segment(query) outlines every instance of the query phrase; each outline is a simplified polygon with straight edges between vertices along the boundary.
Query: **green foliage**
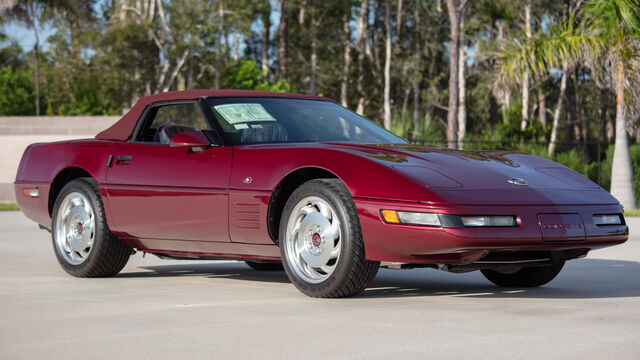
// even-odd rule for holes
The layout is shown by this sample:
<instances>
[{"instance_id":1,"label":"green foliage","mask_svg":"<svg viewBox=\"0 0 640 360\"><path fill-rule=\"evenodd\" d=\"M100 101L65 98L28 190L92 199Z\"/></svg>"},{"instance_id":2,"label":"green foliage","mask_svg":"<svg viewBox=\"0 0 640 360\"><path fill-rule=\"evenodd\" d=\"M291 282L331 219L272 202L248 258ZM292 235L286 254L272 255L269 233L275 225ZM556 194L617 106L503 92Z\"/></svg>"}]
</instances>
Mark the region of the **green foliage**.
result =
<instances>
[{"instance_id":1,"label":"green foliage","mask_svg":"<svg viewBox=\"0 0 640 360\"><path fill-rule=\"evenodd\" d=\"M640 144L637 144L630 147L630 152L632 163L634 178L634 185L636 192L636 198L640 200Z\"/></svg>"},{"instance_id":2,"label":"green foliage","mask_svg":"<svg viewBox=\"0 0 640 360\"><path fill-rule=\"evenodd\" d=\"M536 122L531 124L524 130L521 129L521 114L522 108L521 104L515 104L507 110L502 122L494 126L487 127L476 134L472 134L467 138L472 142L479 142L483 144L483 148L490 149L503 149L511 144L521 144L517 146L522 147L522 143L537 143L542 139L545 139L550 131L550 125L545 126ZM538 154L538 145L535 148L527 149L529 152ZM507 144L502 142L507 140ZM518 151L523 151L520 147Z\"/></svg>"},{"instance_id":3,"label":"green foliage","mask_svg":"<svg viewBox=\"0 0 640 360\"><path fill-rule=\"evenodd\" d=\"M269 81L265 72L262 72L258 66L256 60L241 60L238 65L229 68L225 74L225 87L235 89L257 90L281 92L293 92L296 90L285 80L280 80L274 83Z\"/></svg>"},{"instance_id":4,"label":"green foliage","mask_svg":"<svg viewBox=\"0 0 640 360\"><path fill-rule=\"evenodd\" d=\"M0 203L0 211L19 211L20 209L17 204L13 203Z\"/></svg>"},{"instance_id":5,"label":"green foliage","mask_svg":"<svg viewBox=\"0 0 640 360\"><path fill-rule=\"evenodd\" d=\"M0 95L0 114L9 116L14 115L29 115L33 114L33 101L34 97L33 92L33 82L29 73L24 69L15 69L7 66L0 69Z\"/></svg>"}]
</instances>

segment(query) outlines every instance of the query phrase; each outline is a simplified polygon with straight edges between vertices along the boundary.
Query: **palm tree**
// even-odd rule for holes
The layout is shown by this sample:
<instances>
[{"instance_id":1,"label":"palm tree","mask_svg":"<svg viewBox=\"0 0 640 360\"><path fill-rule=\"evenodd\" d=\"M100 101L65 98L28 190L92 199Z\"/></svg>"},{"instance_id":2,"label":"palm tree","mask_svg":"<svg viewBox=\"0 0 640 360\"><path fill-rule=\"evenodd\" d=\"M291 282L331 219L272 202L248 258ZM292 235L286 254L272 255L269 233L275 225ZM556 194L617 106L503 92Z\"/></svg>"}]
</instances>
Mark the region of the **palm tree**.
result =
<instances>
[{"instance_id":1,"label":"palm tree","mask_svg":"<svg viewBox=\"0 0 640 360\"><path fill-rule=\"evenodd\" d=\"M40 32L43 27L52 20L55 14L58 13L69 19L81 14L86 17L91 11L92 1L66 0L26 0L14 1L6 0L2 5L7 14L7 18L32 30L35 36L34 53L34 76L35 98L35 112L36 116L40 116L40 89L39 56Z\"/></svg>"},{"instance_id":2,"label":"palm tree","mask_svg":"<svg viewBox=\"0 0 640 360\"><path fill-rule=\"evenodd\" d=\"M594 56L600 52L601 44L599 40L590 34L583 24L577 22L571 13L563 18L548 22L548 31L544 31L519 39L515 39L507 43L497 55L497 65L500 82L506 85L519 83L526 72L535 78L544 78L558 72L560 76L560 91L553 115L552 130L548 150L548 155L553 155L556 147L560 119L563 109L564 99L566 92L569 73L581 59Z\"/></svg>"},{"instance_id":3,"label":"palm tree","mask_svg":"<svg viewBox=\"0 0 640 360\"><path fill-rule=\"evenodd\" d=\"M498 56L498 68L503 81L515 81L525 72L538 76L547 76L551 68L562 68L562 77L560 83L560 95L555 110L549 152L550 156L554 152L558 126L567 78L567 73L576 62L586 58L607 60L593 62L608 64L605 69L609 79L615 79L615 89L617 96L615 153L612 168L611 193L628 209L635 209L638 205L634 190L633 175L627 134L626 117L627 104L625 100L625 86L631 87L633 82L638 80L636 64L640 58L640 0L590 0L584 8L585 21L577 23L571 14L567 18L551 24L548 32L538 34L524 41L515 41L508 45Z\"/></svg>"},{"instance_id":4,"label":"palm tree","mask_svg":"<svg viewBox=\"0 0 640 360\"><path fill-rule=\"evenodd\" d=\"M601 41L605 48L601 56L605 59L607 78L615 80L614 85L617 99L616 116L615 148L612 167L611 184L611 193L628 209L636 209L638 205L634 189L633 173L628 142L626 113L628 105L625 99L625 87L637 86L639 81L636 67L640 57L640 0L592 0L585 6L585 12L588 16L589 28Z\"/></svg>"},{"instance_id":5,"label":"palm tree","mask_svg":"<svg viewBox=\"0 0 640 360\"><path fill-rule=\"evenodd\" d=\"M40 31L42 26L50 19L49 5L50 1L36 1L29 0L25 1L16 2L8 11L9 18L15 22L24 25L33 31L35 38L35 42L33 50L34 54L34 75L35 97L35 112L36 116L40 116L40 93L39 54Z\"/></svg>"}]
</instances>

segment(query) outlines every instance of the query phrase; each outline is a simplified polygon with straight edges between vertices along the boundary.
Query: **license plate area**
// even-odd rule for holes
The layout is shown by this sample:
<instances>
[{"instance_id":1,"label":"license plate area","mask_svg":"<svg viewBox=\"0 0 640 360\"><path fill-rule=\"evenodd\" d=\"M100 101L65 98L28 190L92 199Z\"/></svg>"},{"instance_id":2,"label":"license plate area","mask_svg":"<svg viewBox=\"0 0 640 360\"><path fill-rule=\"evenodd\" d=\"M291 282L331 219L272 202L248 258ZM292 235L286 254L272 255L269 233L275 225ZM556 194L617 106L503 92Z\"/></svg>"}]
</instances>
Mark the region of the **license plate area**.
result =
<instances>
[{"instance_id":1,"label":"license plate area","mask_svg":"<svg viewBox=\"0 0 640 360\"><path fill-rule=\"evenodd\" d=\"M579 214L538 214L538 219L544 241L580 241L585 240L586 236L584 222Z\"/></svg>"}]
</instances>

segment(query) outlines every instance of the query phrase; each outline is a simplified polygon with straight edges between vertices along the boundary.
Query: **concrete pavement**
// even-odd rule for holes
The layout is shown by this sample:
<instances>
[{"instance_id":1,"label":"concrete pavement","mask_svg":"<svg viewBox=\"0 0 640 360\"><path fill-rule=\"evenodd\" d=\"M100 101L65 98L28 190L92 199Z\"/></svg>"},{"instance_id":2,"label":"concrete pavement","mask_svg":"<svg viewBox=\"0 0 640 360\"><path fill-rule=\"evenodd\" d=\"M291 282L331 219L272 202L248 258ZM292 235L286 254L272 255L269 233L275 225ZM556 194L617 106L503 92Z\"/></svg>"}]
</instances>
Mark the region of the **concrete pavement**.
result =
<instances>
[{"instance_id":1,"label":"concrete pavement","mask_svg":"<svg viewBox=\"0 0 640 360\"><path fill-rule=\"evenodd\" d=\"M346 299L312 299L301 294L290 284L283 272L258 272L239 262L172 261L136 254L118 277L106 279L78 279L68 276L57 264L48 234L18 212L0 212L0 359L183 359L281 358L366 359L426 358L451 359L469 358L520 359L637 359L640 350L640 218L629 218L633 238L623 245L592 252L588 258L569 262L557 279L542 288L508 290L494 287L478 273L451 274L429 269L401 270L381 270L371 287L359 297Z\"/></svg>"}]
</instances>

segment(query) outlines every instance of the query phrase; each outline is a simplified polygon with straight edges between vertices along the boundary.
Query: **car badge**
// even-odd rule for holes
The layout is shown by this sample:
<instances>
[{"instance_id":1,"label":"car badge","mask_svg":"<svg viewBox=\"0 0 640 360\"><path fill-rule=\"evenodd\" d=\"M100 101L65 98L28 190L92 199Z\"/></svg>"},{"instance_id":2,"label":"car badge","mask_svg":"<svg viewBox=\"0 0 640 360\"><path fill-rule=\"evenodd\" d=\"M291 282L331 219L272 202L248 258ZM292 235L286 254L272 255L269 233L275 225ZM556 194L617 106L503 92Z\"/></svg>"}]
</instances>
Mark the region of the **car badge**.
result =
<instances>
[{"instance_id":1,"label":"car badge","mask_svg":"<svg viewBox=\"0 0 640 360\"><path fill-rule=\"evenodd\" d=\"M529 184L528 181L527 181L523 179L513 177L507 180L507 182L508 182L515 185L526 186Z\"/></svg>"},{"instance_id":2,"label":"car badge","mask_svg":"<svg viewBox=\"0 0 640 360\"><path fill-rule=\"evenodd\" d=\"M244 184L250 184L253 180L253 178L251 177L246 177L243 181Z\"/></svg>"}]
</instances>

